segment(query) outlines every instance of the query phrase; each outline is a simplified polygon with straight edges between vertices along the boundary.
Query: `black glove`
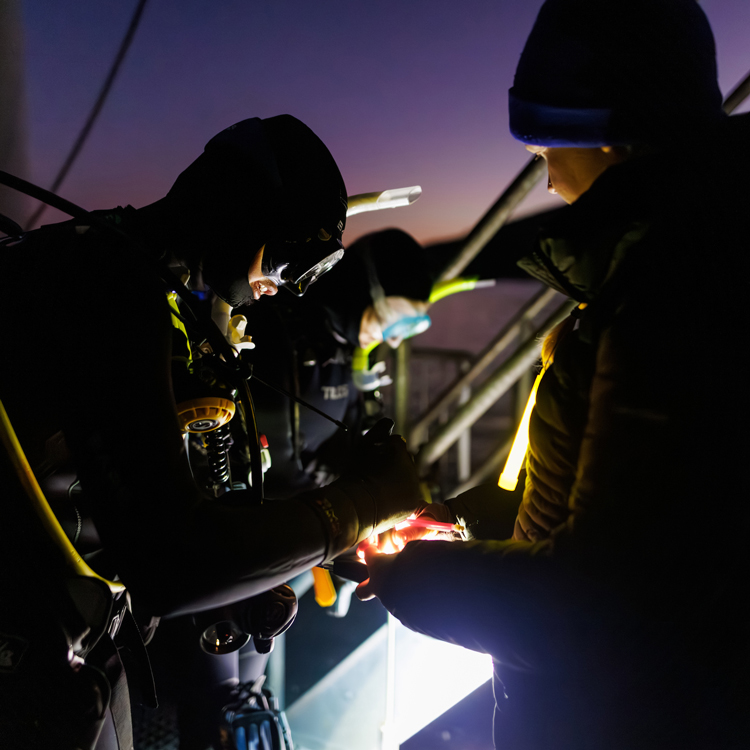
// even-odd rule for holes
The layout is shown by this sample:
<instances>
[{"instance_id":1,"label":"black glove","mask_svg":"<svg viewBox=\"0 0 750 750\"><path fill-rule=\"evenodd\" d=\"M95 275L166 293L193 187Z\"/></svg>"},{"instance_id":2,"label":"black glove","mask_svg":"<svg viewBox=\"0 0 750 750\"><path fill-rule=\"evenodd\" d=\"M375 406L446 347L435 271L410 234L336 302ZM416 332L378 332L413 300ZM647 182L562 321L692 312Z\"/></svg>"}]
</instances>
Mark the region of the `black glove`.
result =
<instances>
[{"instance_id":1,"label":"black glove","mask_svg":"<svg viewBox=\"0 0 750 750\"><path fill-rule=\"evenodd\" d=\"M364 436L349 468L339 480L313 494L308 502L321 515L328 530L329 542L325 558L329 559L370 536L390 528L424 505L416 468L403 440L400 436L390 434L393 428L392 420L382 419Z\"/></svg>"},{"instance_id":2,"label":"black glove","mask_svg":"<svg viewBox=\"0 0 750 750\"><path fill-rule=\"evenodd\" d=\"M360 528L358 542L375 532L379 533L394 526L425 504L416 468L401 436L391 434L394 424L392 420L383 418L363 437L352 463L341 479L360 484L371 497L370 503L359 491L352 499L356 505Z\"/></svg>"},{"instance_id":3,"label":"black glove","mask_svg":"<svg viewBox=\"0 0 750 750\"><path fill-rule=\"evenodd\" d=\"M454 515L458 523L464 527L462 534L465 540L480 539L504 540L512 537L519 501L519 494L505 491L494 484L481 484L444 503Z\"/></svg>"}]
</instances>

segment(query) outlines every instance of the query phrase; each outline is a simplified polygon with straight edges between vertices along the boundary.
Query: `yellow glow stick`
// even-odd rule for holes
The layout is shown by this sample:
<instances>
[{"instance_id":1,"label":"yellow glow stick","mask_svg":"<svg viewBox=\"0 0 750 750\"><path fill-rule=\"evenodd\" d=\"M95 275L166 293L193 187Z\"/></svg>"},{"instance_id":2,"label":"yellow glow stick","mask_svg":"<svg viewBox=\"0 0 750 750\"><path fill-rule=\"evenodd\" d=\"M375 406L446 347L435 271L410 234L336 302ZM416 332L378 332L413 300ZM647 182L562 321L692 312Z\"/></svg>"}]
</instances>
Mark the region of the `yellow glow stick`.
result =
<instances>
[{"instance_id":1,"label":"yellow glow stick","mask_svg":"<svg viewBox=\"0 0 750 750\"><path fill-rule=\"evenodd\" d=\"M543 370L537 375L529 397L511 449L504 468L498 480L498 486L505 490L512 491L516 488L520 471L527 452L529 440L529 427L530 417L536 402L536 393L544 371Z\"/></svg>"},{"instance_id":2,"label":"yellow glow stick","mask_svg":"<svg viewBox=\"0 0 750 750\"><path fill-rule=\"evenodd\" d=\"M315 600L318 605L322 607L329 607L333 605L337 598L337 593L329 571L319 567L312 568L314 584L314 590Z\"/></svg>"}]
</instances>

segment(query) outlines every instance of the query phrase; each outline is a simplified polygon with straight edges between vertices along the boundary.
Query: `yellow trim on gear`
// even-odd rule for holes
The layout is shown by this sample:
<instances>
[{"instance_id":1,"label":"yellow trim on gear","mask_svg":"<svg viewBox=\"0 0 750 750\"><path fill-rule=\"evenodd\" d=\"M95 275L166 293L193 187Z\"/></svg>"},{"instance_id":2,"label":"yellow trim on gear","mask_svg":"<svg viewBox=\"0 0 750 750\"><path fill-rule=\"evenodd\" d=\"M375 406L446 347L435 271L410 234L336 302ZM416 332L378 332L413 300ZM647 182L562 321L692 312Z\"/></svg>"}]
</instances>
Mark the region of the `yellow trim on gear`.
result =
<instances>
[{"instance_id":1,"label":"yellow trim on gear","mask_svg":"<svg viewBox=\"0 0 750 750\"><path fill-rule=\"evenodd\" d=\"M369 355L382 341L374 341L364 348L359 347L355 348L352 359L352 369L356 371L364 371L369 369Z\"/></svg>"},{"instance_id":2,"label":"yellow trim on gear","mask_svg":"<svg viewBox=\"0 0 750 750\"><path fill-rule=\"evenodd\" d=\"M326 569L318 567L313 567L312 570L314 582L314 594L316 603L322 607L329 607L333 605L337 598L337 593L331 577L330 572Z\"/></svg>"},{"instance_id":3,"label":"yellow trim on gear","mask_svg":"<svg viewBox=\"0 0 750 750\"><path fill-rule=\"evenodd\" d=\"M183 322L179 317L180 313L177 301L177 296L176 292L170 292L166 294L168 303L173 312L171 315L171 320L174 327L183 333L185 337L188 354L188 358L192 358L192 352L190 344L190 340Z\"/></svg>"},{"instance_id":4,"label":"yellow trim on gear","mask_svg":"<svg viewBox=\"0 0 750 750\"><path fill-rule=\"evenodd\" d=\"M429 299L429 303L434 303L450 295L460 292L473 290L477 285L478 281L478 277L467 277L463 278L457 278L446 281L438 282L432 288Z\"/></svg>"},{"instance_id":5,"label":"yellow trim on gear","mask_svg":"<svg viewBox=\"0 0 750 750\"><path fill-rule=\"evenodd\" d=\"M0 436L22 485L45 529L63 554L67 564L79 576L98 578L105 582L113 593L123 592L126 588L122 583L107 580L95 572L84 560L67 537L42 491L30 466L4 407L0 400Z\"/></svg>"},{"instance_id":6,"label":"yellow trim on gear","mask_svg":"<svg viewBox=\"0 0 750 750\"><path fill-rule=\"evenodd\" d=\"M183 432L192 432L201 433L210 432L229 422L235 414L235 403L231 400L213 396L209 396L182 402L177 405L177 410L180 427ZM201 420L206 420L217 423L207 429L189 429L190 425Z\"/></svg>"}]
</instances>

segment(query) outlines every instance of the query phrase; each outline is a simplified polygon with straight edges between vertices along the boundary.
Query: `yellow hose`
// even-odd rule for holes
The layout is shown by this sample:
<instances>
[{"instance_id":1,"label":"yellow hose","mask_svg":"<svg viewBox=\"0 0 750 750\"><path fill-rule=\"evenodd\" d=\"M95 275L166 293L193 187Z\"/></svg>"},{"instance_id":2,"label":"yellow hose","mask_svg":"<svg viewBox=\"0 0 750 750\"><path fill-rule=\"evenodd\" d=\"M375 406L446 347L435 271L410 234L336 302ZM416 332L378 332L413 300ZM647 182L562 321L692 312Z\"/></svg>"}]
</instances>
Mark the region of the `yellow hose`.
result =
<instances>
[{"instance_id":1,"label":"yellow hose","mask_svg":"<svg viewBox=\"0 0 750 750\"><path fill-rule=\"evenodd\" d=\"M45 529L62 552L69 567L79 576L98 578L106 583L113 594L126 590L123 584L107 580L93 571L70 542L49 505L38 483L10 421L4 406L0 400L0 436L7 451L20 482Z\"/></svg>"}]
</instances>

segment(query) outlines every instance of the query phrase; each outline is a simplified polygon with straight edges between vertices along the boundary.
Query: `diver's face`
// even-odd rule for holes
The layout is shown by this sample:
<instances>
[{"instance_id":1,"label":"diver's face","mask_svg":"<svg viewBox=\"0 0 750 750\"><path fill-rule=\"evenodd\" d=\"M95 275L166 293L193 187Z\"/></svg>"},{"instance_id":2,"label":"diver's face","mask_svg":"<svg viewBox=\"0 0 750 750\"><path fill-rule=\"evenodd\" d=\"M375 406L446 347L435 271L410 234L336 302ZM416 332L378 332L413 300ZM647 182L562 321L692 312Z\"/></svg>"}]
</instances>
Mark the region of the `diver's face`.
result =
<instances>
[{"instance_id":1,"label":"diver's face","mask_svg":"<svg viewBox=\"0 0 750 750\"><path fill-rule=\"evenodd\" d=\"M598 177L611 166L624 161L627 156L625 149L607 146L595 148L553 147L534 146L530 145L526 149L546 160L548 169L548 191L561 197L566 203L571 204L587 191Z\"/></svg>"},{"instance_id":2,"label":"diver's face","mask_svg":"<svg viewBox=\"0 0 750 750\"><path fill-rule=\"evenodd\" d=\"M365 348L374 343L379 343L383 341L382 324L373 306L371 305L364 310L360 323L359 340L359 347Z\"/></svg>"},{"instance_id":3,"label":"diver's face","mask_svg":"<svg viewBox=\"0 0 750 750\"><path fill-rule=\"evenodd\" d=\"M259 300L263 295L274 296L278 291L278 287L275 281L265 276L262 271L262 263L265 246L264 244L256 255L248 272L248 281L251 287L254 299Z\"/></svg>"},{"instance_id":4,"label":"diver's face","mask_svg":"<svg viewBox=\"0 0 750 750\"><path fill-rule=\"evenodd\" d=\"M398 347L404 337L408 338L424 331L430 324L429 318L425 318L429 306L427 302L396 296L387 296L376 310L376 305L370 305L364 311L360 321L359 342L360 347L364 349L374 343L382 343L384 339L384 332L394 331L393 324L400 322L406 325L401 330L401 335L390 336L385 340L393 348Z\"/></svg>"}]
</instances>

